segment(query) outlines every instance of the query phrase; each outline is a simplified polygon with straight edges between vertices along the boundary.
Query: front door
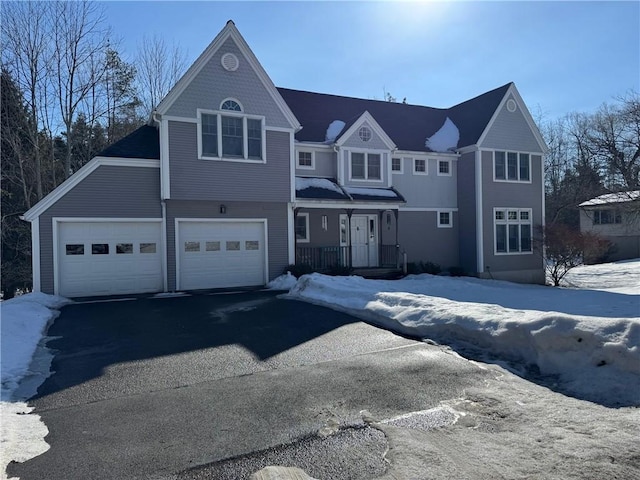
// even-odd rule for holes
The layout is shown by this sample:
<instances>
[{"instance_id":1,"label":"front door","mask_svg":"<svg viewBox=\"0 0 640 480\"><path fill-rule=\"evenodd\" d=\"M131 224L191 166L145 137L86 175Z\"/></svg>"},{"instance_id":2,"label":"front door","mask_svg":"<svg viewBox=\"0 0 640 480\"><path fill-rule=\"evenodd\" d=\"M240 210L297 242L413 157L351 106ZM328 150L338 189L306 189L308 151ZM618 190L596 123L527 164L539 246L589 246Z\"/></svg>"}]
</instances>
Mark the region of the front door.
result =
<instances>
[{"instance_id":1,"label":"front door","mask_svg":"<svg viewBox=\"0 0 640 480\"><path fill-rule=\"evenodd\" d=\"M377 258L378 245L377 238L377 219L375 215L353 215L351 219L351 225L350 229L352 250L352 266L356 268L361 267L374 267L378 265Z\"/></svg>"}]
</instances>

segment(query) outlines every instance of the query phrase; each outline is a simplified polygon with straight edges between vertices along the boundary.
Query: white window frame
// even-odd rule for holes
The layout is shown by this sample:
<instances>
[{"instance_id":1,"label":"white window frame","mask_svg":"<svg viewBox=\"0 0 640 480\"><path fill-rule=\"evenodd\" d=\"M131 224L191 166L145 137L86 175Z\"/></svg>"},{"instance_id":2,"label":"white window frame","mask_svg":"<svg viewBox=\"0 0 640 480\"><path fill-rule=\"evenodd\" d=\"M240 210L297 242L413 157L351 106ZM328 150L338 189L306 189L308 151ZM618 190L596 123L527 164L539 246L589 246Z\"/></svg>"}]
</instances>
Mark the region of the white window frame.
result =
<instances>
[{"instance_id":1,"label":"white window frame","mask_svg":"<svg viewBox=\"0 0 640 480\"><path fill-rule=\"evenodd\" d=\"M453 228L453 212L450 210L438 210L436 211L437 219L437 227L440 228ZM441 223L441 219L440 215L443 213L447 213L449 222L447 223Z\"/></svg>"},{"instance_id":2,"label":"white window frame","mask_svg":"<svg viewBox=\"0 0 640 480\"><path fill-rule=\"evenodd\" d=\"M349 181L357 182L361 182L382 183L384 182L384 157L383 152L379 151L372 151L350 150L349 153L348 169L349 173ZM353 178L352 173L352 155L355 153L364 155L364 178ZM369 155L375 155L379 156L380 160L380 179L371 179L368 177Z\"/></svg>"},{"instance_id":3,"label":"white window frame","mask_svg":"<svg viewBox=\"0 0 640 480\"><path fill-rule=\"evenodd\" d=\"M511 183L525 183L532 184L532 153L509 150L494 150L492 155L493 159L493 178L494 182ZM496 177L496 152L503 152L505 155L505 177L504 179ZM517 155L517 179L508 179L508 157L510 153ZM529 180L522 180L520 177L522 157L526 155L528 158L528 162Z\"/></svg>"},{"instance_id":4,"label":"white window frame","mask_svg":"<svg viewBox=\"0 0 640 480\"><path fill-rule=\"evenodd\" d=\"M392 174L403 174L404 172L404 158L402 157L392 156L391 159L391 168ZM400 170L393 170L393 160L395 159L399 159L400 161Z\"/></svg>"},{"instance_id":5,"label":"white window frame","mask_svg":"<svg viewBox=\"0 0 640 480\"><path fill-rule=\"evenodd\" d=\"M437 162L437 175L440 176L452 176L452 163L450 159L438 159ZM444 173L440 171L440 164L443 163L447 164L447 173Z\"/></svg>"},{"instance_id":6,"label":"white window frame","mask_svg":"<svg viewBox=\"0 0 640 480\"><path fill-rule=\"evenodd\" d=\"M309 226L310 228L309 217L309 212L301 212L296 215L294 219L294 235L296 243L310 243L310 233ZM306 230L306 238L298 238L296 230L297 222L300 217L305 218Z\"/></svg>"},{"instance_id":7,"label":"white window frame","mask_svg":"<svg viewBox=\"0 0 640 480\"><path fill-rule=\"evenodd\" d=\"M412 165L413 163L413 175L428 175L428 170L429 160L424 158L413 158ZM425 164L425 171L423 172L417 170L417 163L422 160Z\"/></svg>"},{"instance_id":8,"label":"white window frame","mask_svg":"<svg viewBox=\"0 0 640 480\"><path fill-rule=\"evenodd\" d=\"M592 225L618 225L622 224L622 214L619 209L611 208L603 208L601 209L597 209L593 211L593 216ZM610 218L614 221L608 222L603 222L602 220L603 212L610 212L611 217Z\"/></svg>"},{"instance_id":9,"label":"white window frame","mask_svg":"<svg viewBox=\"0 0 640 480\"><path fill-rule=\"evenodd\" d=\"M502 256L505 255L529 255L533 254L533 237L534 233L533 228L533 223L532 208L502 207L497 207L493 209L493 243L494 255ZM519 234L518 243L519 248L518 251L509 251L509 225L519 225L518 233ZM497 249L497 225L506 225L506 252L499 252ZM522 251L522 234L520 226L529 224L530 230L530 239L531 249L527 251ZM509 220L509 212L517 211L517 220ZM501 211L504 212L504 219L496 220L496 213ZM522 220L521 216L521 212L528 212L528 220Z\"/></svg>"},{"instance_id":10,"label":"white window frame","mask_svg":"<svg viewBox=\"0 0 640 480\"><path fill-rule=\"evenodd\" d=\"M315 170L315 151L313 150L308 150L304 149L306 150L299 150L297 151L296 160L296 168L298 169L311 170ZM311 155L311 166L301 165L300 162L300 154L303 153L310 153Z\"/></svg>"},{"instance_id":11,"label":"white window frame","mask_svg":"<svg viewBox=\"0 0 640 480\"><path fill-rule=\"evenodd\" d=\"M266 138L265 117L257 115L249 115L242 112L227 110L215 110L197 109L197 127L198 159L203 160L211 160L246 163L266 163ZM243 132L243 157L231 157L222 155L222 116L242 118ZM202 147L202 114L211 115L216 115L217 123L218 156L203 155ZM249 158L248 153L248 119L257 120L261 121L261 159ZM242 107L240 103L232 97L223 101L231 100L235 101Z\"/></svg>"}]
</instances>

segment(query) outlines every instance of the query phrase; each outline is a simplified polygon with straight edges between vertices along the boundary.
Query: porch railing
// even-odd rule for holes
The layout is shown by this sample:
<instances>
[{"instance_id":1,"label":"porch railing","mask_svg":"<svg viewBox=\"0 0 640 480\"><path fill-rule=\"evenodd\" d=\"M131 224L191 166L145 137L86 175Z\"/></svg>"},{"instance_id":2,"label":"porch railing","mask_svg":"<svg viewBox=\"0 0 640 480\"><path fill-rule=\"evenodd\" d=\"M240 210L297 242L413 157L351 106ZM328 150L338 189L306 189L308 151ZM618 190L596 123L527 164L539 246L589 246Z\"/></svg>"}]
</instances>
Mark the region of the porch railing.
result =
<instances>
[{"instance_id":1,"label":"porch railing","mask_svg":"<svg viewBox=\"0 0 640 480\"><path fill-rule=\"evenodd\" d=\"M296 265L305 264L310 266L313 270L321 272L327 271L336 266L349 266L349 246L334 246L312 247L298 245L296 248ZM379 253L378 266L388 268L399 268L401 264L400 249L398 245L381 245Z\"/></svg>"}]
</instances>

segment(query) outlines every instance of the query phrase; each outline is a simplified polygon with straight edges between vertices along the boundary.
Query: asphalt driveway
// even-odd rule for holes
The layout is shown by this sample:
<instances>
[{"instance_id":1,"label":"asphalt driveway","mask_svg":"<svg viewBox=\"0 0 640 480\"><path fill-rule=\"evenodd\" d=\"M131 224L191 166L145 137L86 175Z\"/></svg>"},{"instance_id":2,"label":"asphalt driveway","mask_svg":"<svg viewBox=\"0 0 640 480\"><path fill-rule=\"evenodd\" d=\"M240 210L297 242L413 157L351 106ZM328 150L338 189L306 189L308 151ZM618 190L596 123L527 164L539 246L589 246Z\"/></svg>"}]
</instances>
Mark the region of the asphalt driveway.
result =
<instances>
[{"instance_id":1,"label":"asphalt driveway","mask_svg":"<svg viewBox=\"0 0 640 480\"><path fill-rule=\"evenodd\" d=\"M50 330L50 346L55 352L51 375L30 402L48 427L50 451L24 464L10 464L8 474L22 479L105 478L191 478L188 472L218 463L313 437L327 428L362 425L362 410L380 419L436 406L441 400L455 398L487 376L484 371L433 346L403 338L340 313L305 303L278 299L273 292L244 293L137 299L67 305ZM380 447L376 436L366 431L364 443L350 454L358 458ZM312 452L305 457L310 464L323 461ZM372 478L348 471L345 478Z\"/></svg>"}]
</instances>

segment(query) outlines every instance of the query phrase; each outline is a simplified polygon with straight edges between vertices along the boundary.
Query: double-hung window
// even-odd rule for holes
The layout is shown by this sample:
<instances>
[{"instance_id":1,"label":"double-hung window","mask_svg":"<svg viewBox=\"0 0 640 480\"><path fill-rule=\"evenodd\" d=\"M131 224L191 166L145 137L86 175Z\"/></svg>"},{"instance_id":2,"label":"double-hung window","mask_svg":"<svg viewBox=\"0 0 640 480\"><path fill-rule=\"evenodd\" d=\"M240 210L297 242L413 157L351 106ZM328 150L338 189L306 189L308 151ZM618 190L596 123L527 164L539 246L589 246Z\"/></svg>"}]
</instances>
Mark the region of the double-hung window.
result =
<instances>
[{"instance_id":1,"label":"double-hung window","mask_svg":"<svg viewBox=\"0 0 640 480\"><path fill-rule=\"evenodd\" d=\"M527 182L531 182L530 171L531 171L530 156L528 153L524 153L501 151L494 151L494 177L496 181Z\"/></svg>"},{"instance_id":2,"label":"double-hung window","mask_svg":"<svg viewBox=\"0 0 640 480\"><path fill-rule=\"evenodd\" d=\"M502 208L494 208L494 215L495 249L496 254L507 254L532 253L532 209Z\"/></svg>"},{"instance_id":3,"label":"double-hung window","mask_svg":"<svg viewBox=\"0 0 640 480\"><path fill-rule=\"evenodd\" d=\"M219 111L199 111L198 131L199 129L200 158L255 161L264 161L264 121L262 117L252 116L244 114L242 108L239 103L232 99L228 99L222 102Z\"/></svg>"},{"instance_id":4,"label":"double-hung window","mask_svg":"<svg viewBox=\"0 0 640 480\"><path fill-rule=\"evenodd\" d=\"M351 180L369 180L378 181L382 179L381 174L382 170L381 165L381 154L351 152Z\"/></svg>"},{"instance_id":5,"label":"double-hung window","mask_svg":"<svg viewBox=\"0 0 640 480\"><path fill-rule=\"evenodd\" d=\"M614 224L622 224L622 217L620 212L616 210L604 209L602 210L595 210L593 213L593 225Z\"/></svg>"}]
</instances>

